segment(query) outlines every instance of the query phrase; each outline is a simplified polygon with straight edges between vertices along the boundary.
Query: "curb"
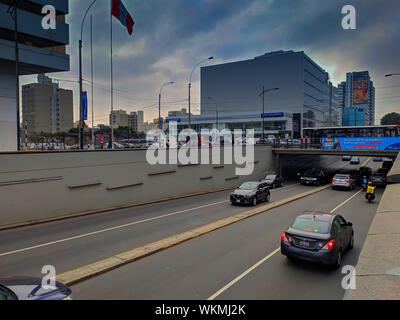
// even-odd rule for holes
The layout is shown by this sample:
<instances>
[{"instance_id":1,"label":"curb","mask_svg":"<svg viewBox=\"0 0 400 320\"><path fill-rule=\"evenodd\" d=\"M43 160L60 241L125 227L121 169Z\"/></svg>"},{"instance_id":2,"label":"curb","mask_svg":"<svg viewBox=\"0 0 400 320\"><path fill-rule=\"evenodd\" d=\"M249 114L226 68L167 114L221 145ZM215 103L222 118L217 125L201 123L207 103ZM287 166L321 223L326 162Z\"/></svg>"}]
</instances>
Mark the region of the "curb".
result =
<instances>
[{"instance_id":1,"label":"curb","mask_svg":"<svg viewBox=\"0 0 400 320\"><path fill-rule=\"evenodd\" d=\"M330 184L284 199L241 213L214 222L176 235L171 236L155 242L115 255L111 257L64 273L57 276L56 280L61 282L66 285L70 286L96 276L107 272L122 266L171 247L227 226L286 204L330 188L331 184Z\"/></svg>"}]
</instances>

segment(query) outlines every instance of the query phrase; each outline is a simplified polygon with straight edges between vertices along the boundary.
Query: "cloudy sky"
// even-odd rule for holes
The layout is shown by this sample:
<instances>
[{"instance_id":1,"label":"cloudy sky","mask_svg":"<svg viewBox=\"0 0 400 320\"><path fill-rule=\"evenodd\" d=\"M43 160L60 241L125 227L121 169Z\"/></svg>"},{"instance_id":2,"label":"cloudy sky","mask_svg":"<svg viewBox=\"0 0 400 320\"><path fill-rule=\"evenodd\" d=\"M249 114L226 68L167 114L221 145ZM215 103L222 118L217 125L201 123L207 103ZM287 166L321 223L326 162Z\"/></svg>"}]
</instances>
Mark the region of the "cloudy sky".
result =
<instances>
[{"instance_id":1,"label":"cloudy sky","mask_svg":"<svg viewBox=\"0 0 400 320\"><path fill-rule=\"evenodd\" d=\"M346 72L369 70L376 89L376 122L387 112L400 111L400 77L384 78L385 73L400 72L400 0L195 0L122 0L135 21L134 33L131 37L123 26L113 17L114 43L114 109L124 109L128 111L145 110L145 120L151 120L158 116L158 94L161 84L174 80L174 85L166 87L163 93L163 111L178 110L187 107L187 85L190 72L196 63L210 56L215 56L214 60L206 63L215 64L253 58L266 52L278 50L303 50L322 67L329 72L334 85L344 80ZM110 27L109 0L98 0L89 12L93 15L94 41L95 123L108 123L110 105ZM84 12L92 0L70 0L70 13L67 18L70 28L70 44L66 50L71 56L71 71L67 73L56 73L49 76L70 81L60 82L63 87L74 90L75 118L78 118L79 103L78 98L78 49L79 31ZM354 5L357 13L357 29L344 31L341 26L341 8L348 4ZM84 26L84 80L90 80L90 49L89 18ZM200 78L198 68L193 78L192 104L194 113L200 112ZM33 76L22 77L23 84L35 81ZM90 91L90 85L86 83L84 89Z\"/></svg>"}]
</instances>

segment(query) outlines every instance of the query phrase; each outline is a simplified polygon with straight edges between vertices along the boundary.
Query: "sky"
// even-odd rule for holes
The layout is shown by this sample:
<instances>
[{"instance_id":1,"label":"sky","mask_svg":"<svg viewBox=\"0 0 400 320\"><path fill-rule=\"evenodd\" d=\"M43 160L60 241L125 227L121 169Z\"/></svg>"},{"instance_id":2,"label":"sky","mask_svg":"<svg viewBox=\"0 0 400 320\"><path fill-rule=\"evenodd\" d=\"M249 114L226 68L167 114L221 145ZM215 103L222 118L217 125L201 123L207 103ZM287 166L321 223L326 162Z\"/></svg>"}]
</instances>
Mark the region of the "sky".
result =
<instances>
[{"instance_id":1,"label":"sky","mask_svg":"<svg viewBox=\"0 0 400 320\"><path fill-rule=\"evenodd\" d=\"M135 21L134 32L130 37L125 27L117 19L113 18L114 109L122 109L128 111L144 110L146 122L158 117L158 96L161 85L170 81L176 82L164 88L162 98L162 114L166 115L167 111L187 108L188 85L190 72L198 62L213 55L215 60L205 62L203 66L254 58L267 52L279 50L303 51L329 73L334 86L344 80L346 72L368 70L376 88L376 124L387 112L400 111L400 77L384 77L386 73L400 72L400 0L177 0L121 0ZM83 31L83 78L90 82L90 13L93 17L94 83L94 114L95 124L107 124L110 110L110 0L98 0L90 10ZM80 27L85 11L93 0L69 0L70 12L66 20L70 27L70 45L66 47L70 58L71 72L47 74L54 78L68 81L60 81L60 87L74 90L74 116L77 121L79 112L78 77L78 42L80 35ZM356 8L357 30L344 30L341 25L343 15L340 10L349 3ZM200 72L198 67L193 75L192 96L192 113L200 113ZM36 76L23 76L21 84L36 82ZM90 107L90 83L84 82L84 90L88 90Z\"/></svg>"}]
</instances>

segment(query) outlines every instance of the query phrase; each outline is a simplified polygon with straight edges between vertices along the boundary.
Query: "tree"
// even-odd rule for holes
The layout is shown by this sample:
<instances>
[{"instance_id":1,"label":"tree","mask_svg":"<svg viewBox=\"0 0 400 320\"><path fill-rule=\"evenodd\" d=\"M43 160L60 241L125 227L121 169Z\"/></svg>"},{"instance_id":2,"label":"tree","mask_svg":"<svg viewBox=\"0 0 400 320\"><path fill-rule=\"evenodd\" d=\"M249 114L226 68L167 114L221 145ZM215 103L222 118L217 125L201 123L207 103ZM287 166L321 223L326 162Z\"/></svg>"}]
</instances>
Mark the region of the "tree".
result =
<instances>
[{"instance_id":1,"label":"tree","mask_svg":"<svg viewBox=\"0 0 400 320\"><path fill-rule=\"evenodd\" d=\"M395 112L393 112L385 115L381 120L381 125L400 125L400 114Z\"/></svg>"}]
</instances>

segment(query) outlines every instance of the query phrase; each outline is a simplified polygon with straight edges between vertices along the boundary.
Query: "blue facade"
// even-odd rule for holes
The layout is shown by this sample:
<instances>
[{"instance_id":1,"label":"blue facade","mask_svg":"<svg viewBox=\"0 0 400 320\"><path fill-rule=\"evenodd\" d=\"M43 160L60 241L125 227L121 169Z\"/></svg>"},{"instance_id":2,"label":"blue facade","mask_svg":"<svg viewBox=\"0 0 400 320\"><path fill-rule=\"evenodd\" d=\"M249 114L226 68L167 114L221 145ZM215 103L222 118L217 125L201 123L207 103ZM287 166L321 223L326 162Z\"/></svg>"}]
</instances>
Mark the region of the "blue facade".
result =
<instances>
[{"instance_id":1,"label":"blue facade","mask_svg":"<svg viewBox=\"0 0 400 320\"><path fill-rule=\"evenodd\" d=\"M343 126L363 126L365 125L366 117L366 112L365 108L351 107L349 108L345 108L343 111Z\"/></svg>"}]
</instances>

